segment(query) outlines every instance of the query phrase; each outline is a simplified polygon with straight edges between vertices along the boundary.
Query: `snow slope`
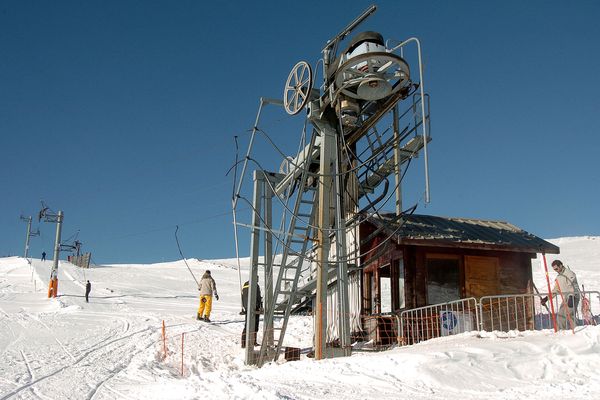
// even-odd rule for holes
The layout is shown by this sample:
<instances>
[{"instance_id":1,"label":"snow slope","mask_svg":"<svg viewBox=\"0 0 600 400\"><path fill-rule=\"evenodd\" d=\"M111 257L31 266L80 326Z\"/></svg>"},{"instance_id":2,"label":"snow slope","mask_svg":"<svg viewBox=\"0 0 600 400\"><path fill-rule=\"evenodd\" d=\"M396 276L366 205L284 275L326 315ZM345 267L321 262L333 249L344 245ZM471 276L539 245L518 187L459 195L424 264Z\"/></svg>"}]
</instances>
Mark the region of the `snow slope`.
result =
<instances>
[{"instance_id":1,"label":"snow slope","mask_svg":"<svg viewBox=\"0 0 600 400\"><path fill-rule=\"evenodd\" d=\"M46 286L52 261L33 260L31 267L23 257L0 258L0 399L247 399L355 399L378 398L437 399L519 399L566 395L569 399L597 398L600 391L600 375L596 371L600 361L600 327L579 328L574 336L571 332L473 332L379 353L355 352L352 357L319 361L302 356L301 361L267 365L260 369L245 366L240 341L243 319L239 314L239 277L234 260L186 260L198 279L206 268L212 270L221 299L213 303L212 324L193 320L198 303L194 281L183 261L146 265L107 265L85 271L65 262L59 267L59 298L46 299ZM600 289L600 237L580 237L550 240L561 247L559 258L571 266L587 289ZM285 341L306 351L311 346L312 322L311 317L293 317ZM534 276L539 288L545 281L538 260L533 260ZM164 360L161 328L163 319L166 326L168 354ZM83 297L86 278L93 284L90 304ZM246 280L247 268L243 268L241 279Z\"/></svg>"},{"instance_id":2,"label":"snow slope","mask_svg":"<svg viewBox=\"0 0 600 400\"><path fill-rule=\"evenodd\" d=\"M557 255L547 255L547 262L551 277L554 276L551 269L551 262L555 259L560 259L566 265L570 266L577 275L579 284L584 286L587 290L600 290L600 237L586 236L580 237L570 237L554 239L549 239L548 241L560 247L561 253ZM539 266L534 259L533 265L534 277L536 282L543 281L545 284L545 276L542 276L543 269L542 258L538 256Z\"/></svg>"}]
</instances>

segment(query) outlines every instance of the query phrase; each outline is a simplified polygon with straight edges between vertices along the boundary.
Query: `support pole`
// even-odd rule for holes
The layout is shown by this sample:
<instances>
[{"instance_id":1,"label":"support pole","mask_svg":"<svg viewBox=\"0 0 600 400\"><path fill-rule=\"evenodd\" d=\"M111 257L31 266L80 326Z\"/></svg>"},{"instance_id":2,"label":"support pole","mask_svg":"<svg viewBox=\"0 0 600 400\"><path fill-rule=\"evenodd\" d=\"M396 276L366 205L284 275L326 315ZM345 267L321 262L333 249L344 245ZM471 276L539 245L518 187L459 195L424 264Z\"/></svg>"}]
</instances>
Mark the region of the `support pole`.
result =
<instances>
[{"instance_id":1,"label":"support pole","mask_svg":"<svg viewBox=\"0 0 600 400\"><path fill-rule=\"evenodd\" d=\"M183 377L184 373L184 333L185 335L184 331L182 334L181 341L181 348L182 352L181 363L181 374Z\"/></svg>"},{"instance_id":2,"label":"support pole","mask_svg":"<svg viewBox=\"0 0 600 400\"><path fill-rule=\"evenodd\" d=\"M399 131L398 114L399 116L398 108L398 104L396 104L393 109L393 119L394 143L394 158L395 166L394 171L396 187L395 193L396 195L396 202L395 207L396 215L399 216L402 212L402 188L401 181L402 177L401 160L399 141L399 137L400 135Z\"/></svg>"},{"instance_id":3,"label":"support pole","mask_svg":"<svg viewBox=\"0 0 600 400\"><path fill-rule=\"evenodd\" d=\"M332 224L331 216L332 200L332 166L335 161L335 157L334 152L336 148L336 131L327 126L326 128L321 130L322 138L320 156L319 200L317 241L318 245L317 256L316 308L316 315L314 340L315 344L315 359L319 360L324 358L325 354L327 335L327 289L329 265L329 252L331 244L329 236Z\"/></svg>"},{"instance_id":4,"label":"support pole","mask_svg":"<svg viewBox=\"0 0 600 400\"><path fill-rule=\"evenodd\" d=\"M163 350L163 357L164 361L167 357L166 342L166 332L165 323L163 319L162 324L162 332Z\"/></svg>"},{"instance_id":5,"label":"support pole","mask_svg":"<svg viewBox=\"0 0 600 400\"><path fill-rule=\"evenodd\" d=\"M245 361L245 365L255 365L257 362L254 351L254 337L255 331L254 323L256 312L255 308L256 300L256 286L258 283L258 273L261 221L261 203L264 185L264 175L262 171L255 170L253 174L254 186L252 219L251 238L251 259L247 305L246 308L246 338Z\"/></svg>"},{"instance_id":6,"label":"support pole","mask_svg":"<svg viewBox=\"0 0 600 400\"><path fill-rule=\"evenodd\" d=\"M245 158L237 187L232 198L232 208L234 232L235 248L240 289L242 288L240 259L239 255L237 223L237 206L240 196L239 196L243 183L246 170L256 135L258 131L258 126L263 106L269 104L279 105L283 107L283 101L278 99L265 98L261 97L256 119L252 131L252 133Z\"/></svg>"},{"instance_id":7,"label":"support pole","mask_svg":"<svg viewBox=\"0 0 600 400\"><path fill-rule=\"evenodd\" d=\"M336 232L335 236L336 244L337 273L338 309L338 330L340 343L344 356L349 356L351 351L350 329L349 318L348 279L347 254L345 209L344 202L344 176L341 172L340 157L340 140L336 135L335 164L335 183L336 203L335 222Z\"/></svg>"},{"instance_id":8,"label":"support pole","mask_svg":"<svg viewBox=\"0 0 600 400\"><path fill-rule=\"evenodd\" d=\"M25 245L24 258L27 259L28 257L29 246L31 230L32 217L30 216L25 219L28 221L27 226L27 233ZM23 217L20 218L24 219Z\"/></svg>"},{"instance_id":9,"label":"support pole","mask_svg":"<svg viewBox=\"0 0 600 400\"><path fill-rule=\"evenodd\" d=\"M263 288L264 304L264 316L269 315L266 310L270 310L274 307L273 290L273 237L271 229L273 224L272 217L272 202L273 192L270 185L266 183L266 177L263 181L264 193L264 226L265 224L264 237L265 242L264 245L264 284ZM270 349L274 343L273 319L267 321L268 318L264 318L263 325L263 335L267 340L266 342Z\"/></svg>"},{"instance_id":10,"label":"support pole","mask_svg":"<svg viewBox=\"0 0 600 400\"><path fill-rule=\"evenodd\" d=\"M55 243L53 265L51 270L50 279L50 289L48 294L48 298L57 296L58 282L58 275L57 277L58 269L58 263L60 251L61 232L63 219L64 217L62 211L58 211L57 220L57 226Z\"/></svg>"},{"instance_id":11,"label":"support pole","mask_svg":"<svg viewBox=\"0 0 600 400\"><path fill-rule=\"evenodd\" d=\"M426 117L425 98L425 85L424 87L422 52L421 45L419 39L412 37L402 42L388 51L393 52L411 42L415 42L417 47L418 62L419 68L419 88L421 100L422 131L422 135L424 142L423 149L424 153L425 177L425 196L424 200L426 204L430 203L429 169L428 160L428 150L429 124Z\"/></svg>"}]
</instances>

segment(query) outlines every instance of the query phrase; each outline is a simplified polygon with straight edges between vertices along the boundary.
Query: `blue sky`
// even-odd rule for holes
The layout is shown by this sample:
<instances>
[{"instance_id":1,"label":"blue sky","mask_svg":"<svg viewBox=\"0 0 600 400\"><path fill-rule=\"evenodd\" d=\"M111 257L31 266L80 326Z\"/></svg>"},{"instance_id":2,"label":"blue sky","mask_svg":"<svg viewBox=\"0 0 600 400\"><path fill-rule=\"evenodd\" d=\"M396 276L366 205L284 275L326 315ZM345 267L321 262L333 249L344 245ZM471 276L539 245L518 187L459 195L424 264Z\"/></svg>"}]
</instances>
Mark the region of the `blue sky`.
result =
<instances>
[{"instance_id":1,"label":"blue sky","mask_svg":"<svg viewBox=\"0 0 600 400\"><path fill-rule=\"evenodd\" d=\"M65 211L64 239L79 231L79 238L97 263L153 262L180 258L173 234L177 224L182 248L186 257L223 258L235 255L230 211L231 179L225 176L235 157L234 135L246 140L261 96L280 98L289 70L301 58L315 65L324 44L371 3L367 2L150 2L146 1L68 2L1 1L0 6L0 256L22 254L26 227L18 215L36 215L42 199L53 209ZM417 213L506 220L542 237L600 235L600 99L600 56L598 52L600 3L591 1L567 2L416 2L380 1L377 12L360 28L379 31L387 38L419 37L424 47L426 91L431 95L432 140L430 149L432 203L419 206ZM51 253L55 227L43 222L41 237L32 239L31 254ZM278 140L291 148L297 144L300 131L277 132ZM247 244L242 242L241 255L248 255ZM409 199L421 193L407 193Z\"/></svg>"}]
</instances>

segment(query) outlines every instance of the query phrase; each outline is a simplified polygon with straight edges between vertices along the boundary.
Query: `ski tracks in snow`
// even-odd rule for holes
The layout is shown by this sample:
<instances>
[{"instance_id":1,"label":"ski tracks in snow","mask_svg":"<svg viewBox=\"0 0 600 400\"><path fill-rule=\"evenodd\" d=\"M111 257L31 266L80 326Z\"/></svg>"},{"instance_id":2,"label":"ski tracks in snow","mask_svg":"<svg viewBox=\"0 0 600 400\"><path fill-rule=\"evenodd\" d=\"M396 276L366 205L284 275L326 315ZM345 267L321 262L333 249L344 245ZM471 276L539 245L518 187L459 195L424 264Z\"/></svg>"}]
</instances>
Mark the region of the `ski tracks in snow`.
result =
<instances>
[{"instance_id":1,"label":"ski tracks in snow","mask_svg":"<svg viewBox=\"0 0 600 400\"><path fill-rule=\"evenodd\" d=\"M38 398L45 398L44 393L52 393L53 398L62 397L68 398L76 392L78 398L94 399L105 383L119 373L137 355L145 351L156 343L155 333L159 327L148 324L148 318L144 318L141 322L135 323L136 328L132 328L132 324L127 318L108 313L104 313L111 324L108 329L101 332L94 342L88 346L77 346L78 340L83 340L82 345L86 343L87 337L72 339L69 351L54 331L36 315L18 314L16 318L8 316L11 321L21 326L23 331L34 330L33 324L41 325L46 333L43 337L57 343L53 348L49 341L40 354L26 354L27 345L23 346L29 338L15 337L12 347L18 345L24 349L18 350L26 368L21 375L15 375L15 381L5 380L14 387L4 393L0 393L0 400L12 398L29 398L33 395ZM61 352L69 357L60 357ZM96 317L102 313L94 313ZM85 331L80 334L85 337ZM31 360L35 360L34 366Z\"/></svg>"},{"instance_id":2,"label":"ski tracks in snow","mask_svg":"<svg viewBox=\"0 0 600 400\"><path fill-rule=\"evenodd\" d=\"M77 394L76 398L94 399L99 389L122 369L126 367L131 359L136 355L155 344L155 339L151 337L156 328L148 326L104 342L92 347L80 355L67 365L60 366L36 378L29 361L25 354L21 351L22 356L26 364L31 380L27 383L16 388L0 398L0 400L5 400L21 394L24 390L29 389L44 393L49 389L55 398L70 398L73 394ZM90 365L95 365L94 373L90 374ZM52 363L50 358L47 362Z\"/></svg>"}]
</instances>

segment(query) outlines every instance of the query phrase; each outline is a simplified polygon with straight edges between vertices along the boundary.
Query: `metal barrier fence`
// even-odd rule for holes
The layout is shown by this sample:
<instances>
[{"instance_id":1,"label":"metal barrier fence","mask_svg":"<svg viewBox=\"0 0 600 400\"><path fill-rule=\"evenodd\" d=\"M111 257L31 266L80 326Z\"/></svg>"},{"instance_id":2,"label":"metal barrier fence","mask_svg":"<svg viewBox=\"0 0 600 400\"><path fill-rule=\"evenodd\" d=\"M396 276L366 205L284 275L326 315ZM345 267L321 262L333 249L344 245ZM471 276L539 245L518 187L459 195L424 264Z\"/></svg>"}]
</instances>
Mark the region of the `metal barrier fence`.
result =
<instances>
[{"instance_id":1,"label":"metal barrier fence","mask_svg":"<svg viewBox=\"0 0 600 400\"><path fill-rule=\"evenodd\" d=\"M541 325L550 328L552 325L550 313L544 316L541 309L540 296L533 294L525 294L521 295L508 295L486 296L480 299L479 306L480 324L479 329L487 331L534 330L536 326L534 316L540 315L541 322L547 322Z\"/></svg>"},{"instance_id":2,"label":"metal barrier fence","mask_svg":"<svg viewBox=\"0 0 600 400\"><path fill-rule=\"evenodd\" d=\"M530 330L553 329L554 325L550 310L550 302L542 304L541 299L547 297L542 294L523 294L521 295L502 295L482 297L479 302L480 330L491 331ZM554 310L556 317L558 329L567 329L596 323L592 307L594 303L591 297L596 296L597 304L600 299L600 291L583 291L579 293L567 292L554 298ZM572 307L566 306L569 301L573 303Z\"/></svg>"},{"instance_id":3,"label":"metal barrier fence","mask_svg":"<svg viewBox=\"0 0 600 400\"><path fill-rule=\"evenodd\" d=\"M479 308L476 299L471 297L450 302L417 308L401 312L400 317L400 326L398 332L399 340L399 344L404 345L408 345L438 337L447 336L472 330L476 330L479 325Z\"/></svg>"},{"instance_id":4,"label":"metal barrier fence","mask_svg":"<svg viewBox=\"0 0 600 400\"><path fill-rule=\"evenodd\" d=\"M400 327L400 315L391 313L383 313L385 314L364 315L362 318L362 333L355 332L354 337L350 337L353 342L368 342L373 350L377 350L386 349L401 342ZM362 350L365 347L360 346Z\"/></svg>"},{"instance_id":5,"label":"metal barrier fence","mask_svg":"<svg viewBox=\"0 0 600 400\"><path fill-rule=\"evenodd\" d=\"M479 303L474 297L407 310L401 312L397 328L398 344L409 345L434 338L476 330L497 331L553 329L554 325L550 310L550 302L543 303L544 294L519 294L515 295L481 296ZM600 319L594 312L600 310L600 291L583 291L578 293L565 292L554 298L554 309L558 329L569 329L585 325L595 325L600 323ZM566 306L571 301L572 306Z\"/></svg>"}]
</instances>

